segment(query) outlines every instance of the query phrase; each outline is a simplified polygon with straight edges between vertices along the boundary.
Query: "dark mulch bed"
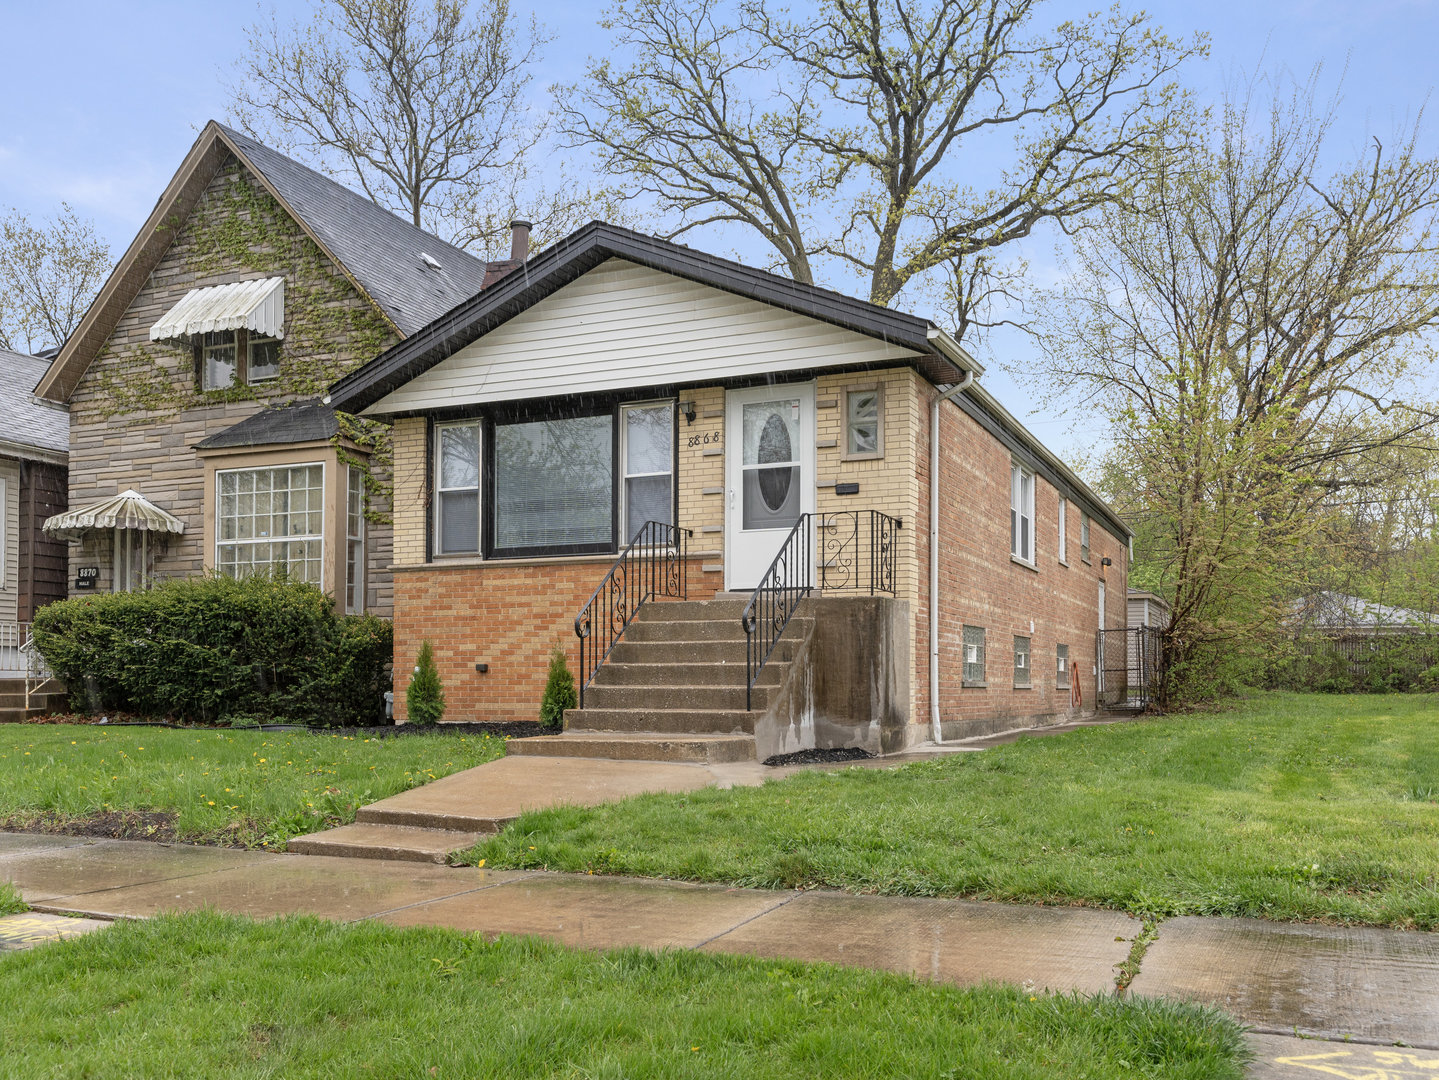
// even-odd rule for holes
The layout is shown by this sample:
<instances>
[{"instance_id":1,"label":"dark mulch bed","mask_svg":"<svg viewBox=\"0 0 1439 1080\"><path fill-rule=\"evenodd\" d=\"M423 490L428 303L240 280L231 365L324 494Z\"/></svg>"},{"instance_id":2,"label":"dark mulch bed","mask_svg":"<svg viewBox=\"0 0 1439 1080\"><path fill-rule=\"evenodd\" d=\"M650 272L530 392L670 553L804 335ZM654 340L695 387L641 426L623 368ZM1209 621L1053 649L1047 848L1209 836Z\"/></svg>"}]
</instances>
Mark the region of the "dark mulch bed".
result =
<instances>
[{"instance_id":1,"label":"dark mulch bed","mask_svg":"<svg viewBox=\"0 0 1439 1080\"><path fill-rule=\"evenodd\" d=\"M23 723L38 724L69 724L116 727L138 726L177 729L210 729L281 731L310 731L316 734L375 737L410 736L488 735L492 737L528 738L559 733L545 728L537 721L442 723L434 727L407 724L357 727L328 727L284 724L238 725L191 722L160 721L123 713L96 715L73 713L56 713L27 719Z\"/></svg>"},{"instance_id":2,"label":"dark mulch bed","mask_svg":"<svg viewBox=\"0 0 1439 1080\"><path fill-rule=\"evenodd\" d=\"M781 766L788 765L832 763L868 759L874 755L858 747L828 749L810 749L770 757L762 763L767 766Z\"/></svg>"},{"instance_id":3,"label":"dark mulch bed","mask_svg":"<svg viewBox=\"0 0 1439 1080\"><path fill-rule=\"evenodd\" d=\"M65 818L50 811L32 815L18 815L0 820L0 829L8 830L113 839L176 842L175 823L178 815L172 812L150 811L109 811L99 812L80 818Z\"/></svg>"}]
</instances>

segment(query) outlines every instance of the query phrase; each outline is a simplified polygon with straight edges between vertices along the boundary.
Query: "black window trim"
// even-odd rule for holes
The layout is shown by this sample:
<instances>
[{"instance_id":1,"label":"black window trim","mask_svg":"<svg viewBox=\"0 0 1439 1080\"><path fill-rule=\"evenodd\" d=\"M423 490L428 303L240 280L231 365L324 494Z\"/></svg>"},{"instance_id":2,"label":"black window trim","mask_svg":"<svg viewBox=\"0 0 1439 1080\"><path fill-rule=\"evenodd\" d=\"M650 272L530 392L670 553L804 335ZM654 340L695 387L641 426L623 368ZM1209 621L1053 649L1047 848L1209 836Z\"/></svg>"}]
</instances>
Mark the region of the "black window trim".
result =
<instances>
[{"instance_id":1,"label":"black window trim","mask_svg":"<svg viewBox=\"0 0 1439 1080\"><path fill-rule=\"evenodd\" d=\"M427 469L432 470L431 511L427 515L427 555L432 563L469 559L491 560L617 554L631 539L620 535L624 475L620 458L622 410L625 406L670 403L672 410L671 485L671 516L679 522L679 395L669 388L658 388L650 392L605 395L585 402L566 399L508 403L446 412L444 416L429 414L427 428ZM494 500L495 482L495 431L497 426L546 420L573 419L606 415L611 418L611 533L608 543L499 548L495 544ZM439 519L438 476L439 430L446 425L469 422L480 424L480 523L478 552L439 552Z\"/></svg>"}]
</instances>

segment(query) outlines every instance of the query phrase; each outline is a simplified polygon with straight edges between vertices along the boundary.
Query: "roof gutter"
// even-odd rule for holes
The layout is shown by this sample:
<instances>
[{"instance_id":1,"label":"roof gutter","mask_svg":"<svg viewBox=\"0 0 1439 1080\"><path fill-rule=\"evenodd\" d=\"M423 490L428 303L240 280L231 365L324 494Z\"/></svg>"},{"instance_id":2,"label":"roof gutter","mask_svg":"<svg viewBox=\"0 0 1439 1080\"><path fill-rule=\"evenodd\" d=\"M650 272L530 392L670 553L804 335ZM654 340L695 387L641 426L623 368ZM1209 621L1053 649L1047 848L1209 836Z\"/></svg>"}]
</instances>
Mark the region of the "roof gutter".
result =
<instances>
[{"instance_id":1,"label":"roof gutter","mask_svg":"<svg viewBox=\"0 0 1439 1080\"><path fill-rule=\"evenodd\" d=\"M930 525L928 606L929 662L929 694L932 740L936 745L942 742L939 696L939 590L940 538L939 517L941 501L940 466L940 424L942 403L956 397L974 384L975 378L985 370L946 331L932 327L926 334L929 339L946 358L960 367L963 373L959 382L937 395L932 404L930 421L931 441L929 521Z\"/></svg>"}]
</instances>

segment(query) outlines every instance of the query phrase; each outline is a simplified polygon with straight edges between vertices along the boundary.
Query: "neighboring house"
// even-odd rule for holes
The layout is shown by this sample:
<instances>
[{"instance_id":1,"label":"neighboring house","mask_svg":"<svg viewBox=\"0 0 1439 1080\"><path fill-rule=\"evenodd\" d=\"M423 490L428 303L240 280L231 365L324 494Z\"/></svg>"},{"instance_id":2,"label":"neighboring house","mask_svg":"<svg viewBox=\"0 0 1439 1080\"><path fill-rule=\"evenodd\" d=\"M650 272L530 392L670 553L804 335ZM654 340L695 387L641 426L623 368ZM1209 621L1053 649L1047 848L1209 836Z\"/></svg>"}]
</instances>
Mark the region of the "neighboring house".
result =
<instances>
[{"instance_id":1,"label":"neighboring house","mask_svg":"<svg viewBox=\"0 0 1439 1080\"><path fill-rule=\"evenodd\" d=\"M644 573L651 583L673 570L683 543L689 600L719 597L712 605L646 604L566 726L596 732L591 742L546 740L547 751L635 756L739 754L836 743L892 750L938 734L948 738L1069 714L1075 689L1092 708L1097 629L1124 625L1130 533L1112 510L980 386L980 365L931 322L598 222L575 232L333 386L325 401L339 410L393 423L397 706L402 716L406 676L423 638L434 641L451 719L534 719L541 698L547 651L558 641L578 660L575 617L603 581L591 636L602 642ZM747 701L746 643L739 614L784 543L792 544L787 580L822 576L825 596L806 600L777 647L775 666ZM647 519L687 531L653 561L605 576ZM762 596L761 624L794 598L771 589ZM664 732L694 735L681 751L664 741ZM846 586L867 594L843 608ZM870 602L870 587L894 596ZM931 534L931 497L940 510Z\"/></svg>"},{"instance_id":2,"label":"neighboring house","mask_svg":"<svg viewBox=\"0 0 1439 1080\"><path fill-rule=\"evenodd\" d=\"M69 510L47 524L53 535L71 540L69 580L103 591L134 589L161 578L278 566L333 593L343 610L390 613L388 505L367 498L388 480L384 461L370 459L376 443L313 400L334 379L410 335L480 289L487 265L244 135L212 122L205 127L84 318L41 378L36 394L70 409Z\"/></svg>"},{"instance_id":3,"label":"neighboring house","mask_svg":"<svg viewBox=\"0 0 1439 1080\"><path fill-rule=\"evenodd\" d=\"M1294 603L1291 623L1296 629L1330 637L1375 637L1418 634L1431 634L1439 630L1439 615L1418 610L1384 605L1358 597L1329 590L1322 590Z\"/></svg>"},{"instance_id":4,"label":"neighboring house","mask_svg":"<svg viewBox=\"0 0 1439 1080\"><path fill-rule=\"evenodd\" d=\"M47 537L40 528L46 519L66 507L67 417L64 410L34 401L34 388L49 364L43 359L0 349L0 676L22 672L18 647L23 644L35 610L66 595L65 545Z\"/></svg>"}]
</instances>

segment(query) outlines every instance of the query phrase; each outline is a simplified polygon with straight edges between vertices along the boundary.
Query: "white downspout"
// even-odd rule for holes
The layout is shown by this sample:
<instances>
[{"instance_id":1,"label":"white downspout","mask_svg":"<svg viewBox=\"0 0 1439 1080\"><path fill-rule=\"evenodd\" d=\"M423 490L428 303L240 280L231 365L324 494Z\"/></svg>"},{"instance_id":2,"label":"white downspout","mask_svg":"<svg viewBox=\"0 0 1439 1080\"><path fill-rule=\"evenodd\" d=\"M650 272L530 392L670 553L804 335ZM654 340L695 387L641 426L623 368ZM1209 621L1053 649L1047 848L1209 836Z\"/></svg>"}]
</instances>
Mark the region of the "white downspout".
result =
<instances>
[{"instance_id":1,"label":"white downspout","mask_svg":"<svg viewBox=\"0 0 1439 1080\"><path fill-rule=\"evenodd\" d=\"M959 382L935 398L931 412L930 513L929 588L929 695L931 715L932 741L937 744L942 742L939 696L939 564L940 458L940 428L941 404L953 398L970 386L974 380L974 371L966 368Z\"/></svg>"}]
</instances>

